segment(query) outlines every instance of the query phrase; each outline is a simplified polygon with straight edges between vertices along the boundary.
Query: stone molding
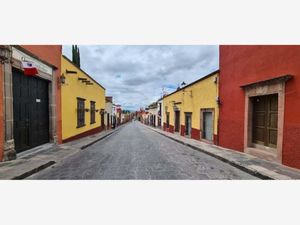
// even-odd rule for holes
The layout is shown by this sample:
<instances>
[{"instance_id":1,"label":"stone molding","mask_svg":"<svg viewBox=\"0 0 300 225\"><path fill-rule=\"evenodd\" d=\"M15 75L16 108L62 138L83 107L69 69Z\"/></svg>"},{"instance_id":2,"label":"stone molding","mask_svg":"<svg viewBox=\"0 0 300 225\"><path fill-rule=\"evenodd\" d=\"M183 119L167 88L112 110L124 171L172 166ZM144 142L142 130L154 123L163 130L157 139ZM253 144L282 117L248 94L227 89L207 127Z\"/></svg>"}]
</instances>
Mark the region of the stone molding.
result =
<instances>
[{"instance_id":1,"label":"stone molding","mask_svg":"<svg viewBox=\"0 0 300 225\"><path fill-rule=\"evenodd\" d=\"M282 156L283 134L284 113L285 91L285 82L293 77L290 75L286 75L284 76L247 85L241 86L245 92L245 109L244 132L244 152L248 153L267 160L282 163ZM272 94L278 94L278 112L277 143L277 147L276 149L265 146L262 146L252 143L252 104L250 100L251 97L266 95L270 95Z\"/></svg>"}]
</instances>

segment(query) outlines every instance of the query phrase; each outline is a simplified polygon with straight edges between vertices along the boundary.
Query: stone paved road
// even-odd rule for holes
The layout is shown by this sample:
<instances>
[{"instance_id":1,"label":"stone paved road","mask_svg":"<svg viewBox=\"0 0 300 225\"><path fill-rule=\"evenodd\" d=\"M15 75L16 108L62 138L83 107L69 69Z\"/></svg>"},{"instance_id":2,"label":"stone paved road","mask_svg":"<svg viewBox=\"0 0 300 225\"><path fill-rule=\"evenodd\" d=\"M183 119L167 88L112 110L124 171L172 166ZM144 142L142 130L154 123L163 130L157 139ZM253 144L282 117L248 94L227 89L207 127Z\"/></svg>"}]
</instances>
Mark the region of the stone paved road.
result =
<instances>
[{"instance_id":1,"label":"stone paved road","mask_svg":"<svg viewBox=\"0 0 300 225\"><path fill-rule=\"evenodd\" d=\"M70 157L62 163L51 168L46 169L28 178L29 179L206 179L258 179L246 173L206 154L199 152L165 137L149 129L137 122L131 122L109 137Z\"/></svg>"}]
</instances>

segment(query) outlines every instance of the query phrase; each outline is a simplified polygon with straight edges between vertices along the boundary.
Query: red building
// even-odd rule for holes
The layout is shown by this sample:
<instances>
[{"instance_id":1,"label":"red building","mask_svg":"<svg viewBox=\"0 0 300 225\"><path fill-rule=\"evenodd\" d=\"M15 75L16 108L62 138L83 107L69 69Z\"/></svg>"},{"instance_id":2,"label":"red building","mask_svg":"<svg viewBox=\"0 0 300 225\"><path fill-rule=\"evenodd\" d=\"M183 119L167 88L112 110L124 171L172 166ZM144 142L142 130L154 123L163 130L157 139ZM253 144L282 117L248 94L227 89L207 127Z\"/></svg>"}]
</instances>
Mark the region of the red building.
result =
<instances>
[{"instance_id":1,"label":"red building","mask_svg":"<svg viewBox=\"0 0 300 225\"><path fill-rule=\"evenodd\" d=\"M255 155L265 159L278 162L288 166L300 168L300 46L263 46L259 45L253 46L225 46L220 46L220 80L219 93L221 102L219 120L219 145L225 147Z\"/></svg>"},{"instance_id":2,"label":"red building","mask_svg":"<svg viewBox=\"0 0 300 225\"><path fill-rule=\"evenodd\" d=\"M16 158L18 153L49 142L56 143L61 143L61 100L60 91L61 57L62 47L59 45L0 45L0 127L0 161L12 160ZM23 65L24 61L34 64L38 73L33 76L27 76L24 71Z\"/></svg>"}]
</instances>

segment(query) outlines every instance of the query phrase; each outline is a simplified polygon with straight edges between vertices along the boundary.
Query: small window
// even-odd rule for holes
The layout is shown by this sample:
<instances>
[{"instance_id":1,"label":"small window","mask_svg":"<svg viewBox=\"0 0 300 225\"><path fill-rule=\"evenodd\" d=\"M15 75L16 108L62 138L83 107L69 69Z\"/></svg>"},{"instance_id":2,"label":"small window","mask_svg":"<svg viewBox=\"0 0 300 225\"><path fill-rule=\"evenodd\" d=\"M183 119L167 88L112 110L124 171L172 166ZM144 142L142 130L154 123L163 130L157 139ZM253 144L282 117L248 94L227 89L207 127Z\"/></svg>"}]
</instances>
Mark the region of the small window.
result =
<instances>
[{"instance_id":1,"label":"small window","mask_svg":"<svg viewBox=\"0 0 300 225\"><path fill-rule=\"evenodd\" d=\"M77 128L84 126L85 126L85 99L79 98L77 98Z\"/></svg>"},{"instance_id":2,"label":"small window","mask_svg":"<svg viewBox=\"0 0 300 225\"><path fill-rule=\"evenodd\" d=\"M168 111L166 114L166 125L168 129L169 127L169 116L170 118L169 113Z\"/></svg>"},{"instance_id":3,"label":"small window","mask_svg":"<svg viewBox=\"0 0 300 225\"><path fill-rule=\"evenodd\" d=\"M90 123L92 124L96 122L95 119L95 110L96 110L95 106L95 102L93 101L91 101L90 104L90 121L91 119Z\"/></svg>"}]
</instances>

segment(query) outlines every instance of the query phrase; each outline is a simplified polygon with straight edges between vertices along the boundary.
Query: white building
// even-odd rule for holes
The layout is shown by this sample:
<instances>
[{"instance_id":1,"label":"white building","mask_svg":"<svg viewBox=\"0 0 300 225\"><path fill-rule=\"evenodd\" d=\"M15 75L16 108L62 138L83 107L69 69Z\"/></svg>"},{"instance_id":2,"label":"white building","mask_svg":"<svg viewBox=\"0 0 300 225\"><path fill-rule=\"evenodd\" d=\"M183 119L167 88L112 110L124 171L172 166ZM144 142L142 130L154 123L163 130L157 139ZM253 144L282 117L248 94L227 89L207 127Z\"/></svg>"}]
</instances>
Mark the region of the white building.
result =
<instances>
[{"instance_id":1,"label":"white building","mask_svg":"<svg viewBox=\"0 0 300 225\"><path fill-rule=\"evenodd\" d=\"M106 96L105 114L104 121L106 129L111 129L113 122L113 98L110 96Z\"/></svg>"},{"instance_id":2,"label":"white building","mask_svg":"<svg viewBox=\"0 0 300 225\"><path fill-rule=\"evenodd\" d=\"M163 127L164 115L163 98L160 98L157 102L157 124L156 126L160 128L162 128Z\"/></svg>"}]
</instances>

